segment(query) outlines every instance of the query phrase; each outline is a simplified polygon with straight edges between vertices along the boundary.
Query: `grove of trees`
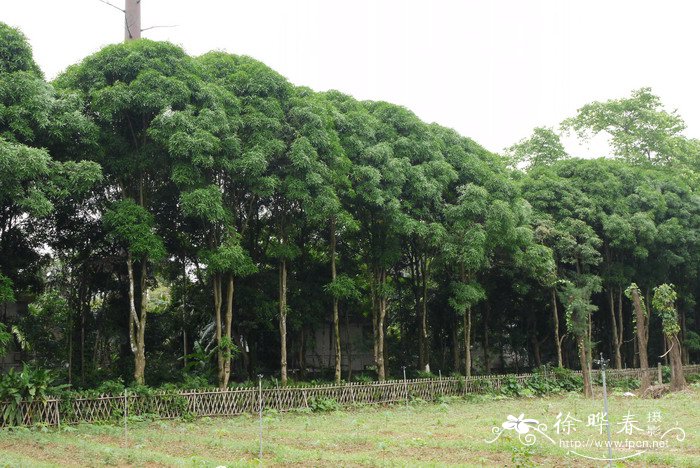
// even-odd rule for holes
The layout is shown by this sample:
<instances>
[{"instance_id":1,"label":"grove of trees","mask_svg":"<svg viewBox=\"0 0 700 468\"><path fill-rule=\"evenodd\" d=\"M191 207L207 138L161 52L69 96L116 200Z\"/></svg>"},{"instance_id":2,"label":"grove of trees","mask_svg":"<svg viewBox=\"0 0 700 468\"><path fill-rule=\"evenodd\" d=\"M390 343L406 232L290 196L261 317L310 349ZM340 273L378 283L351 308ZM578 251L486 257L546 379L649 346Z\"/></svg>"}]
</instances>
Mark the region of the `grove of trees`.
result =
<instances>
[{"instance_id":1,"label":"grove of trees","mask_svg":"<svg viewBox=\"0 0 700 468\"><path fill-rule=\"evenodd\" d=\"M498 156L449 128L422 122L410 110L385 102L359 101L338 91L319 92L296 86L255 59L215 51L193 58L173 44L140 39L106 47L69 68L50 83L45 80L22 33L0 22L0 303L28 301L30 311L0 325L0 344L24 348L23 355L36 366L51 369L74 387L89 387L112 378L152 385L168 382L206 382L224 387L263 372L282 380L307 378L305 356L317 328L332 323L334 362L327 376L338 381L353 377L340 366L345 347L339 325L350 317L371 327L374 359L373 377L383 380L407 367L411 372L474 373L527 369L546 364L582 369L587 390L594 355L610 355L615 368L673 364L675 386L683 386L677 367L700 357L700 313L695 303L700 292L700 142L683 136L684 122L645 87L625 98L588 104L556 129L542 127ZM610 153L594 160L569 156L559 138L564 133L588 139L601 134L610 140Z\"/></svg>"}]
</instances>

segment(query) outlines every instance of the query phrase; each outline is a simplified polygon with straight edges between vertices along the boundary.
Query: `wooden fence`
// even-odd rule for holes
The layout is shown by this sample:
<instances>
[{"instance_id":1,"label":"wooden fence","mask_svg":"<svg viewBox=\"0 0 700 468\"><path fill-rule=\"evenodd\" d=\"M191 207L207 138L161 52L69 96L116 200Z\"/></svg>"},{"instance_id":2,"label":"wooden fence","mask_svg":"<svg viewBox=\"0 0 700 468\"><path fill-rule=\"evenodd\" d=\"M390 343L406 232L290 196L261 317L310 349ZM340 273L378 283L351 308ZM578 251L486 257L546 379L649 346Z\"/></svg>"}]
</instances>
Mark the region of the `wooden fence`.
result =
<instances>
[{"instance_id":1,"label":"wooden fence","mask_svg":"<svg viewBox=\"0 0 700 468\"><path fill-rule=\"evenodd\" d=\"M504 384L515 382L522 384L537 374L503 374L499 375L398 380L364 383L331 384L308 387L256 388L185 390L176 392L156 391L150 394L140 394L104 395L61 400L49 399L44 401L22 402L18 405L19 421L7 421L2 417L8 404L0 404L0 427L43 424L48 426L118 420L126 415L168 419L180 417L229 416L259 412L261 402L264 409L273 409L281 412L312 407L315 400L332 399L340 405L385 404L402 402L412 399L434 400L446 396L461 396L470 393L482 393L488 390L500 390ZM608 381L633 378L638 380L644 371L640 369L608 369L607 374ZM700 373L700 365L683 366L686 375ZM543 372L545 377L557 377L551 370ZM656 368L646 369L653 376L658 372ZM593 379L599 378L599 370L593 372Z\"/></svg>"}]
</instances>

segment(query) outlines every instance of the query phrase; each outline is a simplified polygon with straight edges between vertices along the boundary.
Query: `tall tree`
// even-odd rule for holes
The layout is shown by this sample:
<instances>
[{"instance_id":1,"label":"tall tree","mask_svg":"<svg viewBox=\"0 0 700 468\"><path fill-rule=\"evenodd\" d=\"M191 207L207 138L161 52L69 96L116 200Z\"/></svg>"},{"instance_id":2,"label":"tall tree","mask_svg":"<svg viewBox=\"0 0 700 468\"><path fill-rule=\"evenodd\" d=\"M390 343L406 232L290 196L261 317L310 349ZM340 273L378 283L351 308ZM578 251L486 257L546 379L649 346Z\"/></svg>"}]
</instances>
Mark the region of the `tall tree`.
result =
<instances>
[{"instance_id":1,"label":"tall tree","mask_svg":"<svg viewBox=\"0 0 700 468\"><path fill-rule=\"evenodd\" d=\"M668 284L662 284L654 289L653 301L654 308L661 317L662 321L663 332L667 339L671 348L667 351L670 355L671 371L671 386L673 390L682 390L686 385L681 354L681 344L679 338L679 333L681 329L675 304L677 299L677 294L673 286Z\"/></svg>"},{"instance_id":2,"label":"tall tree","mask_svg":"<svg viewBox=\"0 0 700 468\"><path fill-rule=\"evenodd\" d=\"M158 192L167 188L167 151L150 134L151 123L162 114L185 109L197 96L196 89L199 84L192 61L181 49L170 44L142 40L107 47L67 70L57 81L59 88L76 91L85 101L85 111L98 125L101 150L95 157L105 170L105 191L114 204L110 226L115 229L112 238L125 248L124 259L126 265L129 302L129 330L136 330L132 351L135 359L134 380L143 384L145 377L145 335L146 311L145 307L149 276L153 278L152 257L163 252L149 236L148 247L131 243L136 240L127 230L156 233L150 215L159 208L154 202ZM129 228L125 223L138 221L143 225ZM138 252L131 251L138 245Z\"/></svg>"}]
</instances>

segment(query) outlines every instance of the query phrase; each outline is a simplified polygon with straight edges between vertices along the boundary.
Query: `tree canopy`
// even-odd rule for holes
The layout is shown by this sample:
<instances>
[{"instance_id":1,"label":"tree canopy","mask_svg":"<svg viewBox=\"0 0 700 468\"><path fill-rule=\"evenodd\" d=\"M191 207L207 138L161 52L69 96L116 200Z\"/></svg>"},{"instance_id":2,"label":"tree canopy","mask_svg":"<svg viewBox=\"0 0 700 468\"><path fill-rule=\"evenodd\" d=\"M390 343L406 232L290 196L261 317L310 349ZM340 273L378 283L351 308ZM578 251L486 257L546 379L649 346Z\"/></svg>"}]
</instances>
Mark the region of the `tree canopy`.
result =
<instances>
[{"instance_id":1,"label":"tree canopy","mask_svg":"<svg viewBox=\"0 0 700 468\"><path fill-rule=\"evenodd\" d=\"M628 97L587 104L560 127L585 138L604 133L610 138L610 154L583 160L567 153L556 128L540 127L498 156L451 129L423 122L410 110L387 102L361 101L337 91L317 92L291 83L260 61L219 51L192 58L174 44L140 39L106 47L74 65L49 84L34 61L27 40L19 31L0 25L0 301L31 301L31 312L3 325L2 343L11 342L10 325L22 332L35 351L27 358L54 369L73 386L88 387L111 378L146 383L218 384L222 388L260 373L279 376L283 384L316 371L338 380L352 378L352 359L371 355L362 372L385 380L405 366L413 372L472 373L526 369L549 363L588 371L597 352L614 356L616 367L652 365L671 356L675 364L697 358L700 246L699 145L684 135L685 123L646 87Z\"/></svg>"}]
</instances>

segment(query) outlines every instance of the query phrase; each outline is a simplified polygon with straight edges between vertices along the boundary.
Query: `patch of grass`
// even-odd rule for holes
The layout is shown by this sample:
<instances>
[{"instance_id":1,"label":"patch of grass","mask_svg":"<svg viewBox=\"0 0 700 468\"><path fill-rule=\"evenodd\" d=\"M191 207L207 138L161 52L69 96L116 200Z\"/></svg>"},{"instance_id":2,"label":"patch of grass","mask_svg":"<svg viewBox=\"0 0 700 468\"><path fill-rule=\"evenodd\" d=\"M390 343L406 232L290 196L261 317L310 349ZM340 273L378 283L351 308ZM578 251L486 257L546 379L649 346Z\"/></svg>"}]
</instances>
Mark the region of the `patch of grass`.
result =
<instances>
[{"instance_id":1,"label":"patch of grass","mask_svg":"<svg viewBox=\"0 0 700 468\"><path fill-rule=\"evenodd\" d=\"M596 428L586 427L587 415L603 410L600 398L588 401L575 393L564 393L556 396L519 398L483 395L460 398L444 398L440 402L382 407L364 407L338 411L310 413L300 412L288 413L266 412L264 416L264 465L269 466L295 464L307 466L355 465L374 466L458 465L463 466L601 466L601 462L591 461L568 454L568 449L539 440L532 447L525 447L519 442L516 431L507 431L492 445L484 441L493 438L492 428L501 426L508 415L521 415L547 423L551 435L558 413L570 414L580 420L574 437L604 439ZM0 432L0 466L220 466L258 466L258 421L254 415L231 418L206 418L193 421L131 422L126 439L123 427L107 425L83 425L44 432L37 429ZM614 434L622 427L617 425L628 412L635 415L639 426L646 428L648 413L660 412L663 425L670 426L677 422L687 433L684 442L674 441L668 449L648 452L629 461L627 466L700 466L700 389L694 386L686 391L670 395L660 400L646 400L616 396L610 397L610 411ZM605 449L588 449L585 454L604 456ZM629 454L620 448L614 455ZM623 440L623 434L615 434L615 440Z\"/></svg>"}]
</instances>

